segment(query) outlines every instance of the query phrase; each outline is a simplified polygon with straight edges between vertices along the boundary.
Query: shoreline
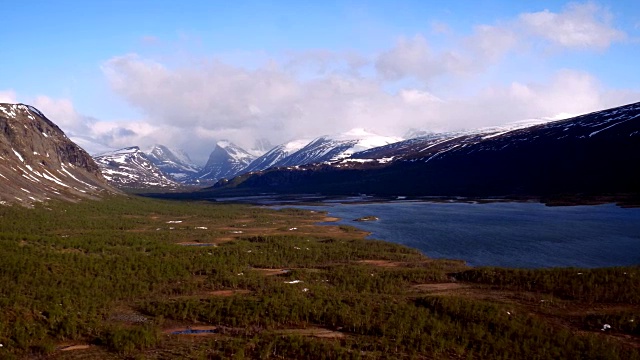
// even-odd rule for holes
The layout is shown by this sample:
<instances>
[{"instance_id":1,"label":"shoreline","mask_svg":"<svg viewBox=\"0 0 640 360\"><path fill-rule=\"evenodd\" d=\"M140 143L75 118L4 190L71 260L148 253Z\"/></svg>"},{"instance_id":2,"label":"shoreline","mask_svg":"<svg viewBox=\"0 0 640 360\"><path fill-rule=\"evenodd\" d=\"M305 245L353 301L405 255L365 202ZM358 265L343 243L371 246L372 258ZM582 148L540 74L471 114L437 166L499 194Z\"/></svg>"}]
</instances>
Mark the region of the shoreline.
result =
<instances>
[{"instance_id":1,"label":"shoreline","mask_svg":"<svg viewBox=\"0 0 640 360\"><path fill-rule=\"evenodd\" d=\"M640 195L627 194L617 195L589 195L585 196L573 195L560 195L547 197L543 196L507 196L485 197L441 196L396 196L356 195L341 195L281 194L263 194L257 195L230 197L220 197L200 199L217 203L234 204L249 204L257 206L322 206L334 204L363 204L416 202L433 203L458 203L479 204L502 203L539 203L549 207L586 206L613 204L622 208L640 208Z\"/></svg>"}]
</instances>

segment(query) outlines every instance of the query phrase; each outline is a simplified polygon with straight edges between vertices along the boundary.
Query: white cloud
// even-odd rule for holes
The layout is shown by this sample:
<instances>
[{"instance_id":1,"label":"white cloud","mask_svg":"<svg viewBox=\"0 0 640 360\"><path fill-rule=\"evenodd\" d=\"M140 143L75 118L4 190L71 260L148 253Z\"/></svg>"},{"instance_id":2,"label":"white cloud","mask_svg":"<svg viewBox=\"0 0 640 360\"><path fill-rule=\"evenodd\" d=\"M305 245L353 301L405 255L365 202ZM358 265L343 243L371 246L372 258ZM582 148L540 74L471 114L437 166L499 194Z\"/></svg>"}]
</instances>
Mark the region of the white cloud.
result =
<instances>
[{"instance_id":1,"label":"white cloud","mask_svg":"<svg viewBox=\"0 0 640 360\"><path fill-rule=\"evenodd\" d=\"M623 94L615 94L603 87L597 79L587 73L569 70L561 70L549 77L536 82L513 82L509 84L488 86L475 95L442 100L416 90L405 90L400 93L405 100L403 115L411 117L399 122L405 126L410 125L414 127L437 131L474 128L497 125L520 120L538 118L564 118L569 114L576 115L624 104L639 99L640 93L630 91Z\"/></svg>"},{"instance_id":2,"label":"white cloud","mask_svg":"<svg viewBox=\"0 0 640 360\"><path fill-rule=\"evenodd\" d=\"M15 91L8 89L10 90L0 90L0 103L16 103L17 99Z\"/></svg>"},{"instance_id":3,"label":"white cloud","mask_svg":"<svg viewBox=\"0 0 640 360\"><path fill-rule=\"evenodd\" d=\"M224 137L250 148L256 138L266 138L275 143L282 142L298 137L307 137L347 130L364 122L378 123L378 113L374 109L391 100L376 81L353 75L332 73L308 80L301 80L292 73L271 62L255 70L248 70L215 61L203 61L198 67L170 69L159 63L133 55L113 58L104 64L104 71L113 89L132 105L143 110L156 127L173 126L188 134L182 146L189 150L208 153L213 147L213 137Z\"/></svg>"},{"instance_id":4,"label":"white cloud","mask_svg":"<svg viewBox=\"0 0 640 360\"><path fill-rule=\"evenodd\" d=\"M573 48L602 49L609 47L612 43L625 40L627 36L624 32L613 27L611 14L605 9L593 3L571 3L562 12L556 13L546 10L539 12L521 14L518 20L520 25L530 34L541 37L551 43L562 47Z\"/></svg>"},{"instance_id":5,"label":"white cloud","mask_svg":"<svg viewBox=\"0 0 640 360\"><path fill-rule=\"evenodd\" d=\"M470 36L463 40L464 47L470 51L475 63L485 66L500 61L505 54L517 46L519 40L518 35L510 26L505 26L479 25L474 28L474 33Z\"/></svg>"},{"instance_id":6,"label":"white cloud","mask_svg":"<svg viewBox=\"0 0 640 360\"><path fill-rule=\"evenodd\" d=\"M430 47L425 37L420 34L418 34L411 38L400 37L395 46L389 50L381 53L378 57L375 64L376 69L385 80L398 80L403 78L412 77L427 82L439 76L464 72L468 69L469 64L454 51L435 52Z\"/></svg>"},{"instance_id":7,"label":"white cloud","mask_svg":"<svg viewBox=\"0 0 640 360\"><path fill-rule=\"evenodd\" d=\"M524 83L514 82L507 86L487 89L478 100L508 115L512 121L531 118L556 117L561 113L581 114L611 106L620 105L609 103L604 99L603 94L607 92L594 77L587 73L569 70L560 70L551 77L542 82Z\"/></svg>"},{"instance_id":8,"label":"white cloud","mask_svg":"<svg viewBox=\"0 0 640 360\"><path fill-rule=\"evenodd\" d=\"M31 104L41 111L52 121L62 129L66 133L69 135L78 134L85 134L89 132L90 124L95 120L91 117L78 113L70 99L55 99L47 96L41 95L32 100Z\"/></svg>"}]
</instances>

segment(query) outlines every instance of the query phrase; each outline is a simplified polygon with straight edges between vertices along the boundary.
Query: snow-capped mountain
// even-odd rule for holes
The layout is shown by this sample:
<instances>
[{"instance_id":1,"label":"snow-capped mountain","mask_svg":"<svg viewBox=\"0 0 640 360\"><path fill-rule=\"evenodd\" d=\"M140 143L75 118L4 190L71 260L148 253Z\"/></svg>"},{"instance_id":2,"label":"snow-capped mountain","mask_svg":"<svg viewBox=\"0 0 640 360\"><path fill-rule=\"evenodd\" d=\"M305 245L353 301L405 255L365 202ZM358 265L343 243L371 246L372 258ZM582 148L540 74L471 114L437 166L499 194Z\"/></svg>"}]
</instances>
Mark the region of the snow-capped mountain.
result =
<instances>
[{"instance_id":1,"label":"snow-capped mountain","mask_svg":"<svg viewBox=\"0 0 640 360\"><path fill-rule=\"evenodd\" d=\"M323 136L315 139L297 151L277 162L272 166L279 167L286 167L297 166L315 163L334 162L347 158L355 153L374 148L398 142L402 138L382 136L368 132L363 129L354 129L345 133L333 136Z\"/></svg>"},{"instance_id":2,"label":"snow-capped mountain","mask_svg":"<svg viewBox=\"0 0 640 360\"><path fill-rule=\"evenodd\" d=\"M536 196L541 197L569 194L606 195L617 194L640 196L640 102L567 119L537 124L513 124L509 126L457 133L431 134L358 153L346 161L306 166L302 168L275 168L245 176L227 184L218 184L217 188L233 187L235 194L240 189L249 194L258 192L352 194L455 196Z\"/></svg>"},{"instance_id":3,"label":"snow-capped mountain","mask_svg":"<svg viewBox=\"0 0 640 360\"><path fill-rule=\"evenodd\" d=\"M214 149L211 153L207 162L200 172L196 175L196 179L202 182L214 182L220 179L230 179L243 171L256 157L240 147L228 141L218 141Z\"/></svg>"},{"instance_id":4,"label":"snow-capped mountain","mask_svg":"<svg viewBox=\"0 0 640 360\"><path fill-rule=\"evenodd\" d=\"M145 152L149 160L161 170L165 174L170 176L174 180L181 182L187 182L202 170L201 168L193 163L189 157L184 151L180 150L171 149L163 145L156 144L146 151Z\"/></svg>"},{"instance_id":5,"label":"snow-capped mountain","mask_svg":"<svg viewBox=\"0 0 640 360\"><path fill-rule=\"evenodd\" d=\"M10 104L0 103L0 205L14 203L29 206L36 202L46 201L52 199L76 201L85 198L95 198L101 194L118 192L109 186L102 176L98 167L89 154L70 140L58 127L36 108L22 104Z\"/></svg>"},{"instance_id":6,"label":"snow-capped mountain","mask_svg":"<svg viewBox=\"0 0 640 360\"><path fill-rule=\"evenodd\" d=\"M242 171L244 173L265 170L274 166L292 154L298 151L310 143L310 139L301 139L292 141L276 146L253 161Z\"/></svg>"},{"instance_id":7,"label":"snow-capped mountain","mask_svg":"<svg viewBox=\"0 0 640 360\"><path fill-rule=\"evenodd\" d=\"M127 189L175 188L180 185L172 180L159 169L139 147L134 146L98 155L94 157L95 160L100 167L103 175L111 184L117 187Z\"/></svg>"},{"instance_id":8,"label":"snow-capped mountain","mask_svg":"<svg viewBox=\"0 0 640 360\"><path fill-rule=\"evenodd\" d=\"M466 147L484 140L503 135L516 130L523 129L550 122L549 120L535 119L526 120L509 123L501 126L488 127L470 130L465 130L446 132L431 132L412 129L408 134L419 136L387 145L374 148L355 153L351 157L343 159L341 163L346 164L356 162L365 162L385 164L393 161L397 161L414 158L447 151L459 147Z\"/></svg>"}]
</instances>

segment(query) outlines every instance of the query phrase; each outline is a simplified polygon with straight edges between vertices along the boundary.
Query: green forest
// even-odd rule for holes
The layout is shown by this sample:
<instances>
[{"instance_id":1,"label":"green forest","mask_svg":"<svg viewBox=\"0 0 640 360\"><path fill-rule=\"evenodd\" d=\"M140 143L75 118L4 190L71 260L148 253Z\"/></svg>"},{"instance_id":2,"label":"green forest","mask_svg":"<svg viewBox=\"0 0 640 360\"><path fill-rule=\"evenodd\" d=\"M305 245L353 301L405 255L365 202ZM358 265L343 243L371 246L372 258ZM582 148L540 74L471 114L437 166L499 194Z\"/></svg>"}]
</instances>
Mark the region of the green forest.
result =
<instances>
[{"instance_id":1,"label":"green forest","mask_svg":"<svg viewBox=\"0 0 640 360\"><path fill-rule=\"evenodd\" d=\"M367 234L353 227L316 224L329 219L321 212L288 209L276 210L255 206L147 199L133 196L116 196L99 201L41 204L32 209L15 206L0 206L0 359L10 359L442 359L640 359L640 267L593 269L548 269L534 270L468 267L461 260L431 260L412 248L364 238Z\"/></svg>"}]
</instances>

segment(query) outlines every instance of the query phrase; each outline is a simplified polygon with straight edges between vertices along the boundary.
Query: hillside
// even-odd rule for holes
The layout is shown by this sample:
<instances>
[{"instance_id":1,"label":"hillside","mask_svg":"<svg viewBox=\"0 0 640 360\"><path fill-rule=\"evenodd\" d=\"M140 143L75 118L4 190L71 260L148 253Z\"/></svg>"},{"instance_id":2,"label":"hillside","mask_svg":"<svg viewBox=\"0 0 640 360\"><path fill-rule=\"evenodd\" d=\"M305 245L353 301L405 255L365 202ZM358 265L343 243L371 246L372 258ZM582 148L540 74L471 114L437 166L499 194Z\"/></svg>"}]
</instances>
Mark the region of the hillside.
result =
<instances>
[{"instance_id":1,"label":"hillside","mask_svg":"<svg viewBox=\"0 0 640 360\"><path fill-rule=\"evenodd\" d=\"M104 194L118 192L109 186L101 174L99 168L90 155L70 140L57 126L38 110L33 107L22 104L0 104L0 204L16 203L29 206L35 203L56 199L71 201L88 198L95 198Z\"/></svg>"}]
</instances>

